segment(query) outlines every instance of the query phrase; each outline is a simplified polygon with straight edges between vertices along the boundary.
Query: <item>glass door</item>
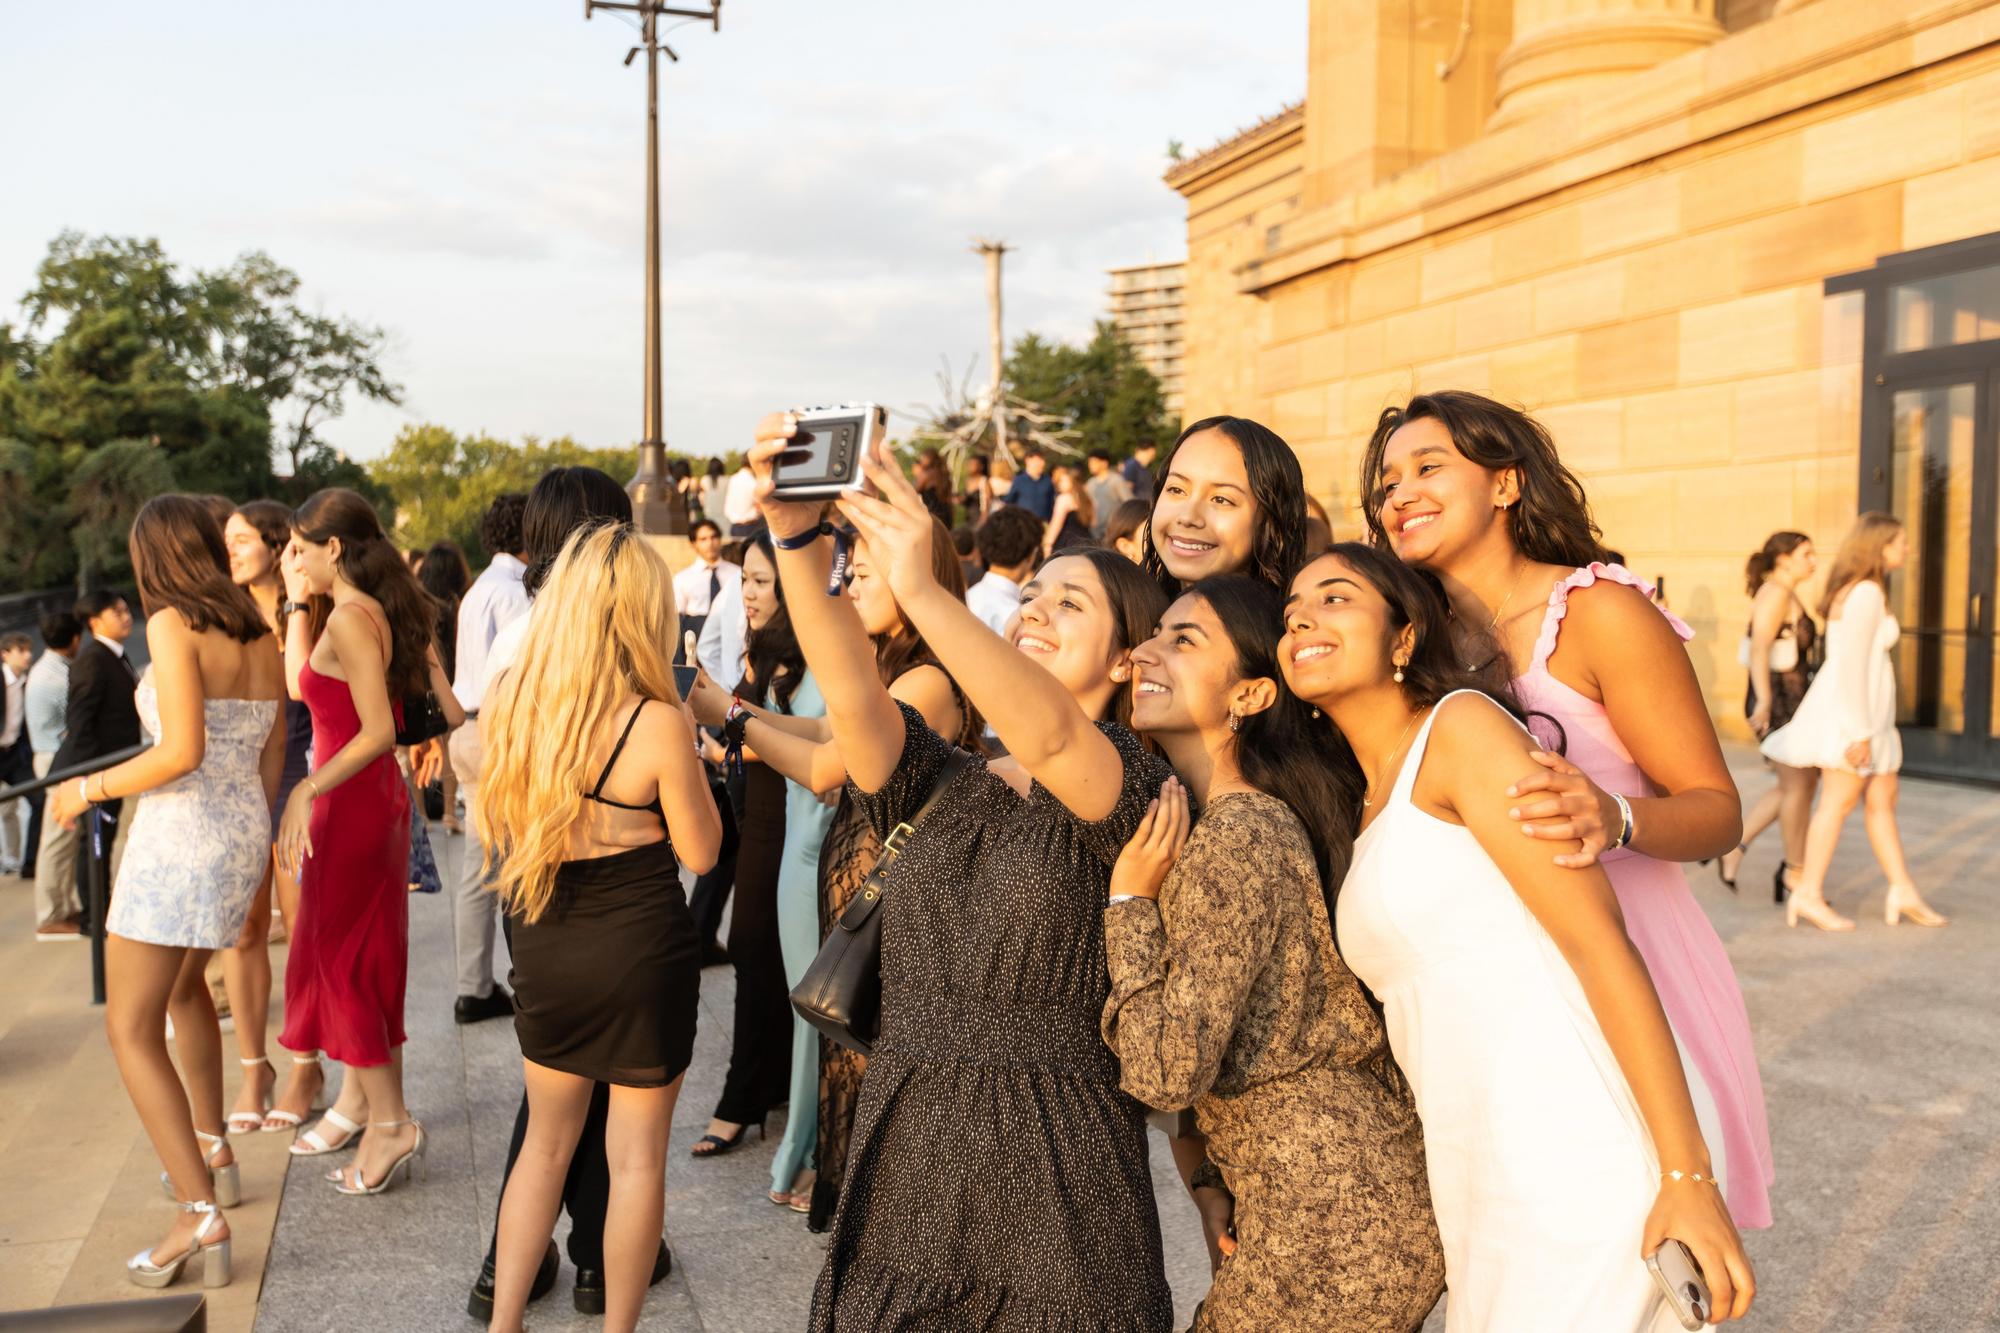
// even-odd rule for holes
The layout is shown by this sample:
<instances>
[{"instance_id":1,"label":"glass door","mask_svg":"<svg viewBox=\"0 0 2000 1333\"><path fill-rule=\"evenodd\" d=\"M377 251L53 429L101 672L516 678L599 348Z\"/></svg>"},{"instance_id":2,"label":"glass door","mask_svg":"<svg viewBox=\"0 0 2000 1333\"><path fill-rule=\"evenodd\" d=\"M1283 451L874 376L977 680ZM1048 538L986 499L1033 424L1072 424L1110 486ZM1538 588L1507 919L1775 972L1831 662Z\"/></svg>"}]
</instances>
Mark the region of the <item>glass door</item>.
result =
<instances>
[{"instance_id":1,"label":"glass door","mask_svg":"<svg viewBox=\"0 0 2000 1333\"><path fill-rule=\"evenodd\" d=\"M1993 416L2000 376L1958 373L1890 377L1885 382L1889 436L1885 471L1886 507L1904 522L1910 540L1907 564L1890 579L1889 599L1904 634L1894 653L1899 715L1908 766L1916 771L1973 775L2000 769L2000 682L1993 625L1996 545L2000 545L2000 516L1996 516L1996 471L2000 469Z\"/></svg>"}]
</instances>

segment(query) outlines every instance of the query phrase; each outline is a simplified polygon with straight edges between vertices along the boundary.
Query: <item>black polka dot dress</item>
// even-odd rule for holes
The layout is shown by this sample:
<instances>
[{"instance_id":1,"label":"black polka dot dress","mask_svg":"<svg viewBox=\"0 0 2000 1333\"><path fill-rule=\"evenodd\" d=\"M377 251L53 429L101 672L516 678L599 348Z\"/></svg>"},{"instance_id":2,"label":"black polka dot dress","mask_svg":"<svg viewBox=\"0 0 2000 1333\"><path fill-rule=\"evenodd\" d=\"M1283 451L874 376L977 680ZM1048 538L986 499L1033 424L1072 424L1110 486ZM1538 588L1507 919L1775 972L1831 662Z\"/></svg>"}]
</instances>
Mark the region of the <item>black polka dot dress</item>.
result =
<instances>
[{"instance_id":1,"label":"black polka dot dress","mask_svg":"<svg viewBox=\"0 0 2000 1333\"><path fill-rule=\"evenodd\" d=\"M1109 986L1102 921L1111 867L1170 770L1123 727L1102 723L1125 765L1116 809L1099 823L1081 822L1038 784L1024 800L976 758L945 793L891 873L884 901L882 1034L862 1080L846 1180L813 1303L812 1330L1020 1330L1024 1333L1168 1333L1173 1320L1140 1105L1119 1088L1119 1065L1098 1034ZM906 745L895 777L874 795L848 789L882 835L920 808L950 748L905 704Z\"/></svg>"}]
</instances>

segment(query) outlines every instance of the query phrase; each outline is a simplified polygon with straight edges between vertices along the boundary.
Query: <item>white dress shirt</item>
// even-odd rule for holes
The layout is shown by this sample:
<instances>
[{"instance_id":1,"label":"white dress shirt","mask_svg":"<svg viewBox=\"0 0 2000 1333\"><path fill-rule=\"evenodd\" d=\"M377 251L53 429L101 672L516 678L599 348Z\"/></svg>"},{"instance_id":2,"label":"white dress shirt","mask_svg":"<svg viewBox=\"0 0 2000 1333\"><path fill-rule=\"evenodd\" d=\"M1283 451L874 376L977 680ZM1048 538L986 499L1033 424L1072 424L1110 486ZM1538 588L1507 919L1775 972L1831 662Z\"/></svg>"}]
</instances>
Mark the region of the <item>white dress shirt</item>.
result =
<instances>
[{"instance_id":1,"label":"white dress shirt","mask_svg":"<svg viewBox=\"0 0 2000 1333\"><path fill-rule=\"evenodd\" d=\"M748 628L742 600L742 585L739 579L724 586L712 605L698 640L696 656L697 663L718 686L733 691L742 680Z\"/></svg>"},{"instance_id":2,"label":"white dress shirt","mask_svg":"<svg viewBox=\"0 0 2000 1333\"><path fill-rule=\"evenodd\" d=\"M526 613L530 603L522 581L526 567L515 555L497 554L468 590L459 607L457 627L457 678L451 687L466 713L475 714L481 706L489 673L488 660L492 643L501 629Z\"/></svg>"},{"instance_id":3,"label":"white dress shirt","mask_svg":"<svg viewBox=\"0 0 2000 1333\"><path fill-rule=\"evenodd\" d=\"M0 750L11 749L21 737L25 719L26 673L17 673L12 667L0 666L0 682L4 682L4 719L0 719Z\"/></svg>"},{"instance_id":4,"label":"white dress shirt","mask_svg":"<svg viewBox=\"0 0 2000 1333\"><path fill-rule=\"evenodd\" d=\"M1001 575L989 570L966 594L966 605L995 632L1004 636L1009 622L1019 609L1021 598L1020 586Z\"/></svg>"},{"instance_id":5,"label":"white dress shirt","mask_svg":"<svg viewBox=\"0 0 2000 1333\"><path fill-rule=\"evenodd\" d=\"M711 605L711 582L718 584L717 593L741 579L741 567L719 559L713 564L705 564L700 559L673 577L677 613L685 616L704 617L710 613Z\"/></svg>"},{"instance_id":6,"label":"white dress shirt","mask_svg":"<svg viewBox=\"0 0 2000 1333\"><path fill-rule=\"evenodd\" d=\"M51 756L59 749L66 731L66 714L70 659L55 651L45 651L28 671L25 695L25 720L34 754Z\"/></svg>"},{"instance_id":7,"label":"white dress shirt","mask_svg":"<svg viewBox=\"0 0 2000 1333\"><path fill-rule=\"evenodd\" d=\"M756 478L746 465L730 477L725 493L723 508L724 517L732 526L756 523L760 515L755 496Z\"/></svg>"}]
</instances>

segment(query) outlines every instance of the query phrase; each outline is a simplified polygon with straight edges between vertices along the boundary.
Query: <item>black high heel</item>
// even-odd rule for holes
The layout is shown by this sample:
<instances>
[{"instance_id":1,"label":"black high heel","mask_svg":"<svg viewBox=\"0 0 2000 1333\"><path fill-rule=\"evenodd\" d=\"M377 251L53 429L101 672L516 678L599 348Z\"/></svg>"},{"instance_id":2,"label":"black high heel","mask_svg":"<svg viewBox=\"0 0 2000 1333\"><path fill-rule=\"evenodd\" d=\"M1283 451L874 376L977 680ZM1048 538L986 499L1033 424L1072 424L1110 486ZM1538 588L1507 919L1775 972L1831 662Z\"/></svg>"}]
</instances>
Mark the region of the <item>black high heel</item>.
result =
<instances>
[{"instance_id":1,"label":"black high heel","mask_svg":"<svg viewBox=\"0 0 2000 1333\"><path fill-rule=\"evenodd\" d=\"M742 1145L752 1124L746 1123L738 1126L734 1134L726 1138L712 1134L705 1135L690 1147L690 1156L700 1159L708 1159L725 1155ZM759 1129L761 1138L764 1134L764 1127L761 1121L754 1126ZM704 1145L713 1145L705 1151L700 1150Z\"/></svg>"},{"instance_id":2,"label":"black high heel","mask_svg":"<svg viewBox=\"0 0 2000 1333\"><path fill-rule=\"evenodd\" d=\"M1786 871L1791 868L1782 861L1774 876L1774 903L1778 905L1784 905L1789 899L1791 892L1790 888L1786 881Z\"/></svg>"},{"instance_id":3,"label":"black high heel","mask_svg":"<svg viewBox=\"0 0 2000 1333\"><path fill-rule=\"evenodd\" d=\"M1713 863L1716 869L1717 877L1726 888L1733 893L1738 892L1738 881L1724 874L1722 869L1723 857L1702 858L1701 864L1705 866ZM1747 855L1748 849L1746 845L1739 843L1735 851Z\"/></svg>"}]
</instances>

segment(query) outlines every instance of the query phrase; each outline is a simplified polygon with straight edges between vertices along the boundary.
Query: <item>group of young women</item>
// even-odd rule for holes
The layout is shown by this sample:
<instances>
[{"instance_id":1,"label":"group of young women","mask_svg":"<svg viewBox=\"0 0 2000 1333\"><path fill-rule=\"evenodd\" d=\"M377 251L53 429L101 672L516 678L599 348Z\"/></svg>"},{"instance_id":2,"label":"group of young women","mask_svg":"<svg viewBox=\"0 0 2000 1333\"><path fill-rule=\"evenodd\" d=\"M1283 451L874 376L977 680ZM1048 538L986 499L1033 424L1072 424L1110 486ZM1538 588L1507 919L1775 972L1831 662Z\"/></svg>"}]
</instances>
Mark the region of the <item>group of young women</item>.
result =
<instances>
[{"instance_id":1,"label":"group of young women","mask_svg":"<svg viewBox=\"0 0 2000 1333\"><path fill-rule=\"evenodd\" d=\"M744 1011L779 1004L824 932L818 877L834 911L892 836L899 849L882 890L881 1031L863 1072L816 1069L817 1040L801 1028L786 1071L741 1043L704 1150L725 1151L779 1099L793 1106L770 1197L834 1214L810 1327L1170 1328L1173 1317L1147 1155L1144 1108L1180 1112L1174 1152L1211 1228L1218 1268L1198 1329L1413 1329L1448 1285L1451 1328L1670 1328L1676 1323L1645 1262L1667 1239L1685 1243L1707 1277L1717 1322L1748 1311L1755 1285L1736 1227L1769 1225L1770 1151L1747 1017L1725 954L1675 864L1736 845L1740 808L1674 621L1603 550L1580 487L1532 418L1472 394L1432 394L1385 415L1366 456L1369 544L1311 545L1303 480L1290 447L1254 421L1196 421L1159 462L1142 567L1105 548L1062 549L1039 568L1003 637L969 611L950 538L885 452L865 461L869 489L827 506L786 500L770 482L794 419L767 416L748 455L767 532L744 557L749 669L734 692L698 678L688 711L772 771L746 806L744 841L784 819L774 873L739 877L736 930L777 933L785 975L742 976ZM549 1106L553 1171L573 1136L584 1079L612 1083L610 1146L663 1140L693 1021L692 935L670 866L714 859L716 809L671 681L659 557L614 524L571 537L545 596L492 716L486 790L519 789L490 806L501 893L550 943L516 955L532 1127ZM517 1172L503 1204L494 1328L515 1329L555 1206ZM644 1290L640 1246L619 1259L606 1229L611 1326L630 1327ZM853 588L833 578L835 541L852 542ZM644 901L621 874L628 859L656 892Z\"/></svg>"},{"instance_id":2,"label":"group of young women","mask_svg":"<svg viewBox=\"0 0 2000 1333\"><path fill-rule=\"evenodd\" d=\"M144 505L130 532L129 551L146 615L151 664L137 687L136 706L155 744L144 754L52 792L50 817L69 824L92 804L141 794L107 920L107 1030L122 1078L164 1167L162 1187L183 1211L164 1239L127 1262L136 1284L166 1286L194 1261L211 1287L230 1280L230 1232L219 1210L239 1203L243 1189L227 1133L294 1131L308 1115L323 1083L321 1052L351 1067L337 1104L291 1148L303 1156L359 1145L352 1165L327 1176L341 1193L378 1194L423 1156L424 1133L403 1104L400 1068L407 934L408 789L392 754L401 699L432 690L454 712L433 645L434 610L360 495L328 489L293 513L267 501L232 510L221 498L163 494ZM292 926L282 1044L295 1053L294 1078L275 1108L263 1037L271 981L265 947L274 879ZM229 950L228 978L245 1054L244 1104L224 1116L218 1021L202 972L213 951ZM165 1048L169 1014L182 1068L178 1074ZM280 550L285 599L275 596Z\"/></svg>"},{"instance_id":3,"label":"group of young women","mask_svg":"<svg viewBox=\"0 0 2000 1333\"><path fill-rule=\"evenodd\" d=\"M776 935L784 968L739 977L739 1014L778 1011L836 915L893 837L882 910L881 1033L869 1058L820 1063L818 1037L801 1024L782 1064L741 1041L705 1148L724 1152L781 1100L793 1106L769 1193L832 1224L810 1326L1167 1330L1174 1322L1145 1140L1146 1109L1176 1113L1174 1151L1218 1263L1197 1329L1415 1329L1448 1286L1451 1329L1675 1327L1645 1260L1668 1239L1686 1244L1707 1278L1717 1323L1746 1313L1755 1285L1736 1227L1768 1226L1771 1157L1748 1019L1725 953L1676 866L1738 845L1741 810L1674 620L1604 551L1581 487L1531 417L1471 393L1434 393L1384 414L1363 464L1369 542L1326 545L1290 447L1256 422L1220 416L1193 423L1159 461L1138 564L1103 547L1060 548L1033 576L1003 636L968 611L952 540L884 452L865 461L870 488L827 507L785 500L770 481L796 423L782 412L760 422L749 458L767 531L744 556L748 667L741 685L675 690L672 585L662 557L611 511L566 519L483 715L482 816L495 887L509 910L527 1094L496 1235L492 1328L518 1329L577 1161L603 1160L606 1327L632 1328L656 1263L667 1128L692 1047L699 951L678 875L714 864L723 838L694 723L716 726L767 775L746 796L733 932ZM283 1044L358 1066L307 1151L361 1144L338 1189L377 1192L424 1150L399 1088L405 845L333 836L337 820L407 827L392 700L442 686L432 646L433 613L357 496L327 491L293 517L284 661L314 720L313 767L281 809L278 863L302 871ZM274 799L285 740L272 624L222 573L222 537L163 497L133 530L134 561L155 629L164 745L91 783L123 796L196 769ZM232 887L211 921L128 926L147 901L129 853L112 928L134 952L110 1015L122 1066L188 1217L132 1270L146 1282L227 1241L215 1210L223 1165L217 1060L191 1061L192 1118L159 1041L164 1007L196 1006L185 970L241 932L269 837L255 853L218 850L208 874ZM851 587L832 581L835 542L852 542Z\"/></svg>"}]
</instances>

